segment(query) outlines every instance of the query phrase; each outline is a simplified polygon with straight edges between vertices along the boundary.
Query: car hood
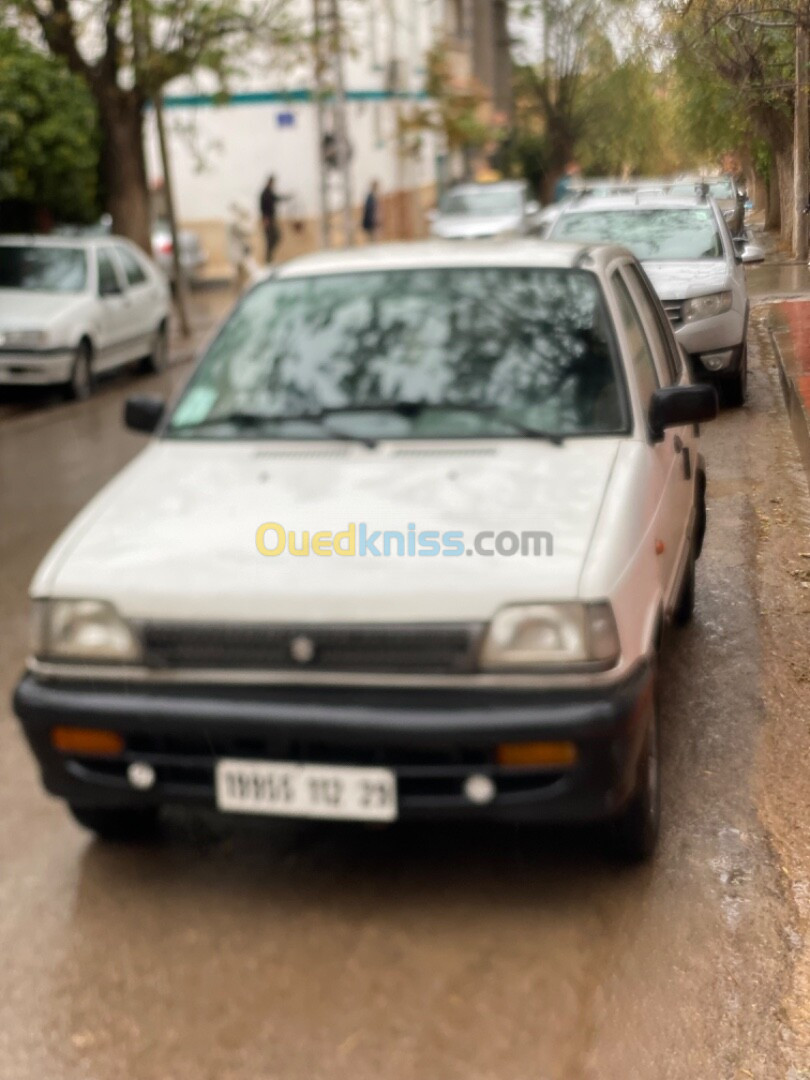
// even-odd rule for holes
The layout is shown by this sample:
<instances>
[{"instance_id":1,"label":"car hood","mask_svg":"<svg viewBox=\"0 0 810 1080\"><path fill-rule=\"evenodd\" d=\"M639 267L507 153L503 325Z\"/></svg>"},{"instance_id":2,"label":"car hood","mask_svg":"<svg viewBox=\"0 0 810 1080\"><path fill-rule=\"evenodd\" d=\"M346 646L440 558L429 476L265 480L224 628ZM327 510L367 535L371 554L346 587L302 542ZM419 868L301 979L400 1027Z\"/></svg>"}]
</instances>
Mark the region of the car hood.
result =
<instances>
[{"instance_id":1,"label":"car hood","mask_svg":"<svg viewBox=\"0 0 810 1080\"><path fill-rule=\"evenodd\" d=\"M583 566L617 453L618 438L583 438L557 445L527 440L379 444L373 451L356 444L155 441L91 503L55 545L36 575L31 594L107 599L128 617L294 621L442 621L486 619L504 603L576 597ZM276 522L295 532L345 531L350 523L376 530L463 531L465 550L476 532L541 531L553 534L553 554L501 556L374 557L262 556L256 548L256 530L264 522Z\"/></svg>"},{"instance_id":2,"label":"car hood","mask_svg":"<svg viewBox=\"0 0 810 1080\"><path fill-rule=\"evenodd\" d=\"M433 232L436 237L447 239L468 239L493 236L520 229L523 220L519 214L494 216L479 216L439 217L434 224Z\"/></svg>"},{"instance_id":3,"label":"car hood","mask_svg":"<svg viewBox=\"0 0 810 1080\"><path fill-rule=\"evenodd\" d=\"M703 259L679 261L644 261L643 266L661 300L678 300L728 289L730 285L728 267L725 261L720 259Z\"/></svg>"},{"instance_id":4,"label":"car hood","mask_svg":"<svg viewBox=\"0 0 810 1080\"><path fill-rule=\"evenodd\" d=\"M21 289L0 289L0 334L5 330L41 329L85 303L84 294L38 292Z\"/></svg>"}]
</instances>

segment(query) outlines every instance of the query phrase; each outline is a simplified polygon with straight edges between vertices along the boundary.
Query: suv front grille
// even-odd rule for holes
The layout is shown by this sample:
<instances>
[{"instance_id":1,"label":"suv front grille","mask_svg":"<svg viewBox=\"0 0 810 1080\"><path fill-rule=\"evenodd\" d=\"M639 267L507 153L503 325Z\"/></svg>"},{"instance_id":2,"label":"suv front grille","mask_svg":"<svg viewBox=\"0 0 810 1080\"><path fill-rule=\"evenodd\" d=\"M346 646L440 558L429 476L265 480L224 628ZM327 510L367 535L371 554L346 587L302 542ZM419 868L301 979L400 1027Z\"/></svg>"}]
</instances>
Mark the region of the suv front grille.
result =
<instances>
[{"instance_id":1,"label":"suv front grille","mask_svg":"<svg viewBox=\"0 0 810 1080\"><path fill-rule=\"evenodd\" d=\"M682 316L683 300L664 300L662 303L667 316L674 329L682 325L683 320Z\"/></svg>"},{"instance_id":2,"label":"suv front grille","mask_svg":"<svg viewBox=\"0 0 810 1080\"><path fill-rule=\"evenodd\" d=\"M147 666L160 668L224 669L350 673L392 673L455 674L473 672L485 624L434 624L300 625L176 623L147 623L141 628Z\"/></svg>"}]
</instances>

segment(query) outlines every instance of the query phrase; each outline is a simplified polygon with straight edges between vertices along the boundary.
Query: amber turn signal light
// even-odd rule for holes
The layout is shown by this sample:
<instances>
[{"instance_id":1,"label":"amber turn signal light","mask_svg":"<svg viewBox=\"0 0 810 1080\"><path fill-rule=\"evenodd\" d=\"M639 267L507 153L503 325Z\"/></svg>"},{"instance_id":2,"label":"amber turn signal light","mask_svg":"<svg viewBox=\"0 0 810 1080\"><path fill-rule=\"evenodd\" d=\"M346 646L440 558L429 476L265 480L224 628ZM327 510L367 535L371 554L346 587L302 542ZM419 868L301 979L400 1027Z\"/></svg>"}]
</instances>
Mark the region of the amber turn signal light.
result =
<instances>
[{"instance_id":1,"label":"amber turn signal light","mask_svg":"<svg viewBox=\"0 0 810 1080\"><path fill-rule=\"evenodd\" d=\"M559 742L544 742L512 743L499 745L496 753L498 764L505 766L538 766L567 767L573 765L577 758L577 749L575 744L567 741Z\"/></svg>"},{"instance_id":2,"label":"amber turn signal light","mask_svg":"<svg viewBox=\"0 0 810 1080\"><path fill-rule=\"evenodd\" d=\"M64 753L103 756L114 756L120 754L124 749L125 745L123 737L115 732L106 730L64 726L57 726L51 729L51 742L54 748Z\"/></svg>"}]
</instances>

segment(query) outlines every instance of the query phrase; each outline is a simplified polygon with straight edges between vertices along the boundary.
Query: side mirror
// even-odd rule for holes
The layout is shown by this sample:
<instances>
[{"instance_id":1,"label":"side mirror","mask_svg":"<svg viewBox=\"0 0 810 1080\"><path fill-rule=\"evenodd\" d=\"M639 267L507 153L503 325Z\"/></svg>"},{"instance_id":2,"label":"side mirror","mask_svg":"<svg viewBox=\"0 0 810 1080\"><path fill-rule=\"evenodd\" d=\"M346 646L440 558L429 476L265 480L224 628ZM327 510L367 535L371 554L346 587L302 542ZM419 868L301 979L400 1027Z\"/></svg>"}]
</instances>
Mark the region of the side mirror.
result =
<instances>
[{"instance_id":1,"label":"side mirror","mask_svg":"<svg viewBox=\"0 0 810 1080\"><path fill-rule=\"evenodd\" d=\"M741 252L741 263L748 264L760 263L765 261L765 250L755 243L748 243L743 245Z\"/></svg>"},{"instance_id":2,"label":"side mirror","mask_svg":"<svg viewBox=\"0 0 810 1080\"><path fill-rule=\"evenodd\" d=\"M689 385L660 388L653 393L649 410L649 423L650 431L654 439L658 440L662 438L666 428L703 422L716 418L718 410L718 400L715 388L707 384Z\"/></svg>"},{"instance_id":3,"label":"side mirror","mask_svg":"<svg viewBox=\"0 0 810 1080\"><path fill-rule=\"evenodd\" d=\"M162 398L152 395L133 395L126 399L124 411L124 421L126 426L132 430L143 433L151 434L156 430L162 419L165 411L165 404Z\"/></svg>"},{"instance_id":4,"label":"side mirror","mask_svg":"<svg viewBox=\"0 0 810 1080\"><path fill-rule=\"evenodd\" d=\"M540 213L541 208L539 203L535 200L531 200L526 203L525 212L528 217L533 217Z\"/></svg>"}]
</instances>

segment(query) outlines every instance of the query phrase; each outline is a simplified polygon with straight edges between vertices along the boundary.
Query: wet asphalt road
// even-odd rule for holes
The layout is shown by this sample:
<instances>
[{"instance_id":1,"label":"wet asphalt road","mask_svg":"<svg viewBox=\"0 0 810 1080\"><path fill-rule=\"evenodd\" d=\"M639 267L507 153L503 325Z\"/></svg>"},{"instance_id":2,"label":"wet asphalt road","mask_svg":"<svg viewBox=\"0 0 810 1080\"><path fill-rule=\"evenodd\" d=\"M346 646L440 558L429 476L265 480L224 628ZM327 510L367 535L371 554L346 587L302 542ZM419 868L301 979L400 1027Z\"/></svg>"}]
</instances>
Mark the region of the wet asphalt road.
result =
<instances>
[{"instance_id":1,"label":"wet asphalt road","mask_svg":"<svg viewBox=\"0 0 810 1080\"><path fill-rule=\"evenodd\" d=\"M417 1080L713 1080L802 1077L786 1013L798 932L788 882L762 818L759 793L768 768L759 746L766 719L761 689L768 670L760 633L762 546L753 494L797 481L769 475L768 455L790 444L763 335L753 337L750 405L722 416L704 432L710 479L710 525L699 577L698 613L692 628L672 634L664 664L664 826L659 855L650 867L621 871L605 857L599 837L587 832L415 828L372 831L305 825L232 828L210 819L176 816L158 847L110 848L95 842L43 793L8 703L27 648L26 586L47 546L78 509L142 444L120 425L121 402L134 385L125 375L103 386L89 403L15 411L0 422L0 856L0 1080L307 1080L311 1078ZM136 384L142 390L179 381L184 369Z\"/></svg>"}]
</instances>

